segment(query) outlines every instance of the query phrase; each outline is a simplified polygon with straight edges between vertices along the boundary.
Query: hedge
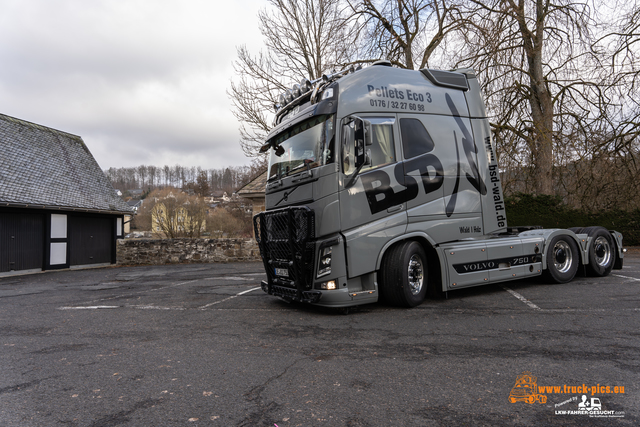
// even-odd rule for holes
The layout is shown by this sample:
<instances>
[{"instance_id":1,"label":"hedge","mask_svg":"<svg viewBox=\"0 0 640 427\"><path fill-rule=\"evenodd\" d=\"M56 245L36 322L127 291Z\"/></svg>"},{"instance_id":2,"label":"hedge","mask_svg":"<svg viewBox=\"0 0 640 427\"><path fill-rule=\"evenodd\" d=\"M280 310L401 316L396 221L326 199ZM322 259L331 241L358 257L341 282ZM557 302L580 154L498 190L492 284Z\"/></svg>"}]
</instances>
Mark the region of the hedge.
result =
<instances>
[{"instance_id":1,"label":"hedge","mask_svg":"<svg viewBox=\"0 0 640 427\"><path fill-rule=\"evenodd\" d=\"M561 197L542 195L536 196L528 194L519 193L505 198L508 226L525 226L538 225L547 228L562 228L596 226L602 226L610 230L614 230L622 233L624 246L640 246L640 209L629 211L614 210L595 213L586 212L571 208L564 204Z\"/></svg>"}]
</instances>

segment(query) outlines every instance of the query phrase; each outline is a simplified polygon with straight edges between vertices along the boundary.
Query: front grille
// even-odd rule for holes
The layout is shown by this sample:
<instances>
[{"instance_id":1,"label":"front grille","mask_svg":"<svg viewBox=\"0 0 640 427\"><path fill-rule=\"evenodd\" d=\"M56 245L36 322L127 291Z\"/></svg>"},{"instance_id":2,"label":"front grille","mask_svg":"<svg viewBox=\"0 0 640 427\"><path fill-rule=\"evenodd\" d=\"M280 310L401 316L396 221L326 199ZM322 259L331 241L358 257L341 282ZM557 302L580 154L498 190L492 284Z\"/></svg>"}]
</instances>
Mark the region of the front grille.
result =
<instances>
[{"instance_id":1,"label":"front grille","mask_svg":"<svg viewBox=\"0 0 640 427\"><path fill-rule=\"evenodd\" d=\"M296 290L296 299L303 299L302 293L312 289L314 260L314 232L315 228L313 211L307 207L289 207L267 212L262 212L254 216L254 231L268 278L269 293L273 293L271 287L275 285Z\"/></svg>"}]
</instances>

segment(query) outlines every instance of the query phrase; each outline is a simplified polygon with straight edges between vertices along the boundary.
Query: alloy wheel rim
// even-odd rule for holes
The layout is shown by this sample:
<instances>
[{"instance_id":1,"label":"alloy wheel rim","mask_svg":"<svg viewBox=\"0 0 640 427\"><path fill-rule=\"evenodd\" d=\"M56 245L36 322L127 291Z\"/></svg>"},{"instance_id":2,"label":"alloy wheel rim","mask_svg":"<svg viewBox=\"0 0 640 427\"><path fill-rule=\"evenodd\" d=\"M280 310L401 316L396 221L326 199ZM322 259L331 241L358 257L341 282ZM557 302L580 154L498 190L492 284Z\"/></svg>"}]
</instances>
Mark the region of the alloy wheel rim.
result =
<instances>
[{"instance_id":1,"label":"alloy wheel rim","mask_svg":"<svg viewBox=\"0 0 640 427\"><path fill-rule=\"evenodd\" d=\"M608 240L604 236L600 236L595 239L594 244L594 251L596 264L600 266L605 267L610 263L612 256L611 245L610 247Z\"/></svg>"},{"instance_id":2,"label":"alloy wheel rim","mask_svg":"<svg viewBox=\"0 0 640 427\"><path fill-rule=\"evenodd\" d=\"M553 252L553 260L556 270L561 273L565 273L569 271L573 263L573 254L569 245L566 241L560 240L554 245Z\"/></svg>"},{"instance_id":3,"label":"alloy wheel rim","mask_svg":"<svg viewBox=\"0 0 640 427\"><path fill-rule=\"evenodd\" d=\"M424 274L422 261L420 256L416 254L413 254L409 262L408 269L408 276L410 289L413 295L419 294L422 289L424 282Z\"/></svg>"}]
</instances>

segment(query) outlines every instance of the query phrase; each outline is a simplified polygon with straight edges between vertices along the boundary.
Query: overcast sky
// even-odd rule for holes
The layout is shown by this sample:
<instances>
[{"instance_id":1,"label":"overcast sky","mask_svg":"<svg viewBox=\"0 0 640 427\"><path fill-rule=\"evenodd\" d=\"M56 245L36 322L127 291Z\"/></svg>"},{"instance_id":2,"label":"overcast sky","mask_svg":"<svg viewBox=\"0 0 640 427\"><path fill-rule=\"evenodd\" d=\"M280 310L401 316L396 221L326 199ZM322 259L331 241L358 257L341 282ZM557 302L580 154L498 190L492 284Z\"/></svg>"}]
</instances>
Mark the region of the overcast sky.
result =
<instances>
[{"instance_id":1,"label":"overcast sky","mask_svg":"<svg viewBox=\"0 0 640 427\"><path fill-rule=\"evenodd\" d=\"M218 168L250 164L239 147L238 123L231 113L231 104L226 93L233 75L232 63L236 56L236 46L246 44L254 54L262 48L262 39L257 27L257 12L268 5L263 0L0 0L0 113L26 120L81 136L102 168L147 165L180 165Z\"/></svg>"}]
</instances>

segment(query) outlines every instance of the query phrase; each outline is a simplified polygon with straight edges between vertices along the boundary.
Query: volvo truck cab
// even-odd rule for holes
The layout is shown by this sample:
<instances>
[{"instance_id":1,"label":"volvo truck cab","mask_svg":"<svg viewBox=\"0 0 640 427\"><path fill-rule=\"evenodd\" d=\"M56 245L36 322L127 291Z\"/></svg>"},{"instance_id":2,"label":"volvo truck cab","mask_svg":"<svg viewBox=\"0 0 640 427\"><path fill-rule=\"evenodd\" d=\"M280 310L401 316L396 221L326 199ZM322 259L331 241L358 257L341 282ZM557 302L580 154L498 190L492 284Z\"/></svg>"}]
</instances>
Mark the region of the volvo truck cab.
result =
<instances>
[{"instance_id":1,"label":"volvo truck cab","mask_svg":"<svg viewBox=\"0 0 640 427\"><path fill-rule=\"evenodd\" d=\"M455 289L542 275L557 283L569 282L581 267L600 277L623 265L622 235L599 227L575 229L508 228L497 157L477 78L472 69L451 71L399 69L381 62L359 70L348 69L312 82L306 80L285 93L278 102L275 123L261 151L269 153L266 211L254 216L255 233L268 279L261 284L265 292L285 299L332 307L345 307L376 302L380 299L394 305L412 307L422 303L427 295L438 296Z\"/></svg>"}]
</instances>

